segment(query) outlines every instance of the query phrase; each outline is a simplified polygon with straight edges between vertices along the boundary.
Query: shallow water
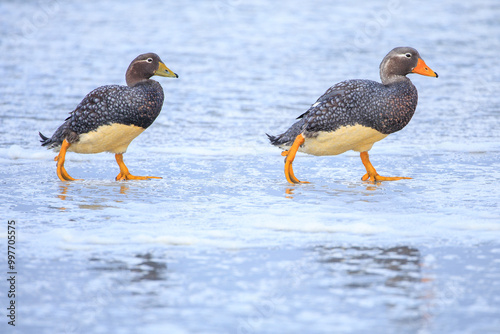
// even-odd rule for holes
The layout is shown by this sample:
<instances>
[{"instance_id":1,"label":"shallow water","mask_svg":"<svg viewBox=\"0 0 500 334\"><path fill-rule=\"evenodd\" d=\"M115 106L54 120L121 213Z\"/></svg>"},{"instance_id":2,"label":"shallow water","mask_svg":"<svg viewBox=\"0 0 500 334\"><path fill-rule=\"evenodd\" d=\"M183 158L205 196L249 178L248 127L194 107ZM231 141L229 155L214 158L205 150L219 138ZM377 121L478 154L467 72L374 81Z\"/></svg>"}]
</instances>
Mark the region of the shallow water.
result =
<instances>
[{"instance_id":1,"label":"shallow water","mask_svg":"<svg viewBox=\"0 0 500 334\"><path fill-rule=\"evenodd\" d=\"M166 1L78 2L62 1L0 2L0 118L0 207L4 214L0 236L7 242L7 220L16 220L17 327L7 325L7 248L2 246L1 333L475 333L500 333L500 212L499 207L500 131L500 74L495 62L500 49L500 6L496 0L460 4L446 0L428 6L392 1L346 3L238 1L182 2ZM390 48L403 45L417 47L427 64L441 76L437 79L411 75L420 95L417 111L408 127L376 144L370 153L373 164L382 175L410 176L414 179L373 185L359 180L365 171L356 152L333 157L315 157L299 154L294 165L297 176L312 183L292 187L285 182L281 152L268 144L265 133L280 134L332 84L351 77L378 80L378 65ZM160 181L113 182L118 170L112 154L68 155L66 167L71 175L85 181L61 183L55 175L54 153L39 147L38 130L49 136L90 89L106 84L124 84L124 70L137 54L156 51L180 79L158 78L166 93L164 108L156 122L130 145L124 159L133 174L164 176Z\"/></svg>"}]
</instances>

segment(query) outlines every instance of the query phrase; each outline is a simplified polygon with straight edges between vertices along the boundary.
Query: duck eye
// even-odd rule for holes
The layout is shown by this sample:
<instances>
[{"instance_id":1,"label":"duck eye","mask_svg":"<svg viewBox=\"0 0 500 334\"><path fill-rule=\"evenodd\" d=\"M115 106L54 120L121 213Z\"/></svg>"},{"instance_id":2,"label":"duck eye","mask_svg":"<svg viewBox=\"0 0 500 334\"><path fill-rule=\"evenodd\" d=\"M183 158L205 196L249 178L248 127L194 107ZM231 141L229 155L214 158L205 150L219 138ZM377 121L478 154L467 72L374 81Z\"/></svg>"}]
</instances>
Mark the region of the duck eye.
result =
<instances>
[{"instance_id":1,"label":"duck eye","mask_svg":"<svg viewBox=\"0 0 500 334\"><path fill-rule=\"evenodd\" d=\"M153 59L152 58L148 58L147 61L148 63L152 63L153 61Z\"/></svg>"},{"instance_id":2,"label":"duck eye","mask_svg":"<svg viewBox=\"0 0 500 334\"><path fill-rule=\"evenodd\" d=\"M411 53L407 53L404 55L408 58L411 58Z\"/></svg>"}]
</instances>

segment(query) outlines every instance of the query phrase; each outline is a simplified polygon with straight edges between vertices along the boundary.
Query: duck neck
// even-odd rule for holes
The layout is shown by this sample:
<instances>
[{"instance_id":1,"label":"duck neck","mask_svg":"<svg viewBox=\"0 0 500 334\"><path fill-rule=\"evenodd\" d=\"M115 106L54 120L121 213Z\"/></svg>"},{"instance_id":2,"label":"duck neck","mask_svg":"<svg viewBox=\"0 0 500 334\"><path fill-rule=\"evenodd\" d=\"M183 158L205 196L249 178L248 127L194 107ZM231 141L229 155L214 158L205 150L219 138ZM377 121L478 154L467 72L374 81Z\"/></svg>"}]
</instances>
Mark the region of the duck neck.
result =
<instances>
[{"instance_id":1,"label":"duck neck","mask_svg":"<svg viewBox=\"0 0 500 334\"><path fill-rule=\"evenodd\" d=\"M396 74L388 75L384 75L381 71L380 75L382 84L387 86L395 83L406 82L410 82L411 84L411 80L404 75L394 75Z\"/></svg>"},{"instance_id":2,"label":"duck neck","mask_svg":"<svg viewBox=\"0 0 500 334\"><path fill-rule=\"evenodd\" d=\"M394 59L390 57L386 56L383 60L380 65L380 76L382 84L388 85L399 82L411 82L406 76L408 72L404 70L401 65Z\"/></svg>"},{"instance_id":3,"label":"duck neck","mask_svg":"<svg viewBox=\"0 0 500 334\"><path fill-rule=\"evenodd\" d=\"M148 81L152 74L150 74L142 68L138 66L134 63L132 63L129 67L126 72L126 82L129 87L134 87L137 83L144 82Z\"/></svg>"},{"instance_id":4,"label":"duck neck","mask_svg":"<svg viewBox=\"0 0 500 334\"><path fill-rule=\"evenodd\" d=\"M150 79L146 78L140 78L136 76L130 75L129 76L127 72L126 79L127 86L132 87L133 87L139 83L148 81Z\"/></svg>"}]
</instances>

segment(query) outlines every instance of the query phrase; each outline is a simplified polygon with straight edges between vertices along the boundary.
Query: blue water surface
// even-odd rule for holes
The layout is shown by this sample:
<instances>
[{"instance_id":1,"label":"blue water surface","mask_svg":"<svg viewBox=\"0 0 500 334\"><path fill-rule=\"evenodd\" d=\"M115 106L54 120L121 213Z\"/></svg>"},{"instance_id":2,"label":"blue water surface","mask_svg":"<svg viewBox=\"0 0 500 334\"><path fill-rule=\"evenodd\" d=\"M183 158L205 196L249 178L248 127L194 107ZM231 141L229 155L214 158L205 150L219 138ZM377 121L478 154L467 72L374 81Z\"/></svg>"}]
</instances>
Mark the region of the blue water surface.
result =
<instances>
[{"instance_id":1,"label":"blue water surface","mask_svg":"<svg viewBox=\"0 0 500 334\"><path fill-rule=\"evenodd\" d=\"M0 197L1 220L0 333L500 333L500 94L500 72L497 60L500 49L500 4L497 0L421 3L397 1L256 1L234 0L192 1L96 1L44 0L0 2ZM360 181L364 168L355 151L332 157L297 156L294 165L296 176L312 183L293 186L285 181L281 151L269 144L265 133L280 134L330 86L342 80L357 78L379 80L378 66L382 58L395 46L414 46L439 78L410 75L420 95L416 114L407 127L376 144L370 152L371 161L383 176L408 176L414 179L373 184ZM164 109L154 124L131 144L124 158L132 174L163 176L162 180L115 182L119 170L111 154L83 155L68 153L66 167L71 176L85 180L68 183L57 180L53 153L39 146L38 130L49 136L89 91L104 84L124 84L124 73L130 61L143 52L156 52L180 79L158 78L165 91ZM8 324L7 221L16 221L16 327Z\"/></svg>"}]
</instances>

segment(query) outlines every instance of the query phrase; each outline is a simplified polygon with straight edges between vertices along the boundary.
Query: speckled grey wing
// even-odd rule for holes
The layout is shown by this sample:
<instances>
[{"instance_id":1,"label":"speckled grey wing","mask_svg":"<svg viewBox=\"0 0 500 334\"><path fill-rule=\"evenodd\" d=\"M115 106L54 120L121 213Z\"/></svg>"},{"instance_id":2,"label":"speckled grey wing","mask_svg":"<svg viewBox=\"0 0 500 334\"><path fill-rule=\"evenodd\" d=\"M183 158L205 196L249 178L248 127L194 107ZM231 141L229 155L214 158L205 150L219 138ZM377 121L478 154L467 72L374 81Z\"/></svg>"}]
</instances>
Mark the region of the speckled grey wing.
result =
<instances>
[{"instance_id":1,"label":"speckled grey wing","mask_svg":"<svg viewBox=\"0 0 500 334\"><path fill-rule=\"evenodd\" d=\"M61 145L64 139L71 143L75 142L79 139L79 135L96 129L101 125L112 123L113 116L112 109L118 109L123 90L128 87L116 85L101 86L87 94L75 109L71 112L69 117L65 121L54 133L50 139L40 134L42 138L42 146L48 146L48 148L53 148Z\"/></svg>"},{"instance_id":2,"label":"speckled grey wing","mask_svg":"<svg viewBox=\"0 0 500 334\"><path fill-rule=\"evenodd\" d=\"M95 130L100 126L116 123L128 125L135 125L145 128L149 127L158 115L161 109L163 101L163 91L158 87L154 83L147 84L132 88L125 86L113 85L103 86L96 89L89 93L80 103L60 127L58 128L50 139L42 135L42 146L47 146L50 148L56 147L61 145L65 138L70 144L78 141L79 135Z\"/></svg>"},{"instance_id":3,"label":"speckled grey wing","mask_svg":"<svg viewBox=\"0 0 500 334\"><path fill-rule=\"evenodd\" d=\"M337 87L341 84L336 84L328 89L323 95L319 97L313 105L305 112L298 117L296 118L299 119L303 118L307 115L312 113L316 110L324 104L322 103L333 103L333 101L339 99L345 92L345 90L341 87Z\"/></svg>"},{"instance_id":4,"label":"speckled grey wing","mask_svg":"<svg viewBox=\"0 0 500 334\"><path fill-rule=\"evenodd\" d=\"M345 89L343 87L341 82L331 87L321 96L317 100L309 109L298 117L296 118L300 120L295 123L284 133L277 136L268 136L272 144L276 146L291 146L296 137L305 131L311 131L312 128L319 129L324 128L326 124L320 120L325 119L326 114L330 113L342 98L345 93Z\"/></svg>"},{"instance_id":5,"label":"speckled grey wing","mask_svg":"<svg viewBox=\"0 0 500 334\"><path fill-rule=\"evenodd\" d=\"M409 80L385 86L380 83L369 80L348 80L335 85L324 94L309 112L303 115L305 122L303 131L306 137L314 137L320 132L333 132L342 127L360 125L377 130L383 134L389 134L400 130L408 124L415 110L418 96L415 88Z\"/></svg>"},{"instance_id":6,"label":"speckled grey wing","mask_svg":"<svg viewBox=\"0 0 500 334\"><path fill-rule=\"evenodd\" d=\"M315 107L302 116L306 122L304 130L306 136L313 136L319 132L333 132L341 127L346 126L364 123L362 110L365 100L369 100L374 86L378 84L369 80L348 80L334 85L323 94L313 106Z\"/></svg>"}]
</instances>

